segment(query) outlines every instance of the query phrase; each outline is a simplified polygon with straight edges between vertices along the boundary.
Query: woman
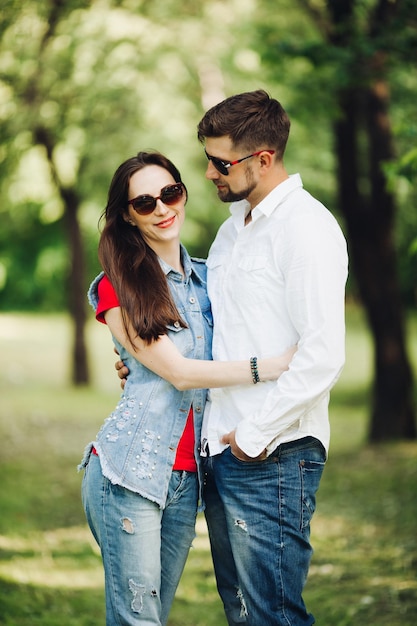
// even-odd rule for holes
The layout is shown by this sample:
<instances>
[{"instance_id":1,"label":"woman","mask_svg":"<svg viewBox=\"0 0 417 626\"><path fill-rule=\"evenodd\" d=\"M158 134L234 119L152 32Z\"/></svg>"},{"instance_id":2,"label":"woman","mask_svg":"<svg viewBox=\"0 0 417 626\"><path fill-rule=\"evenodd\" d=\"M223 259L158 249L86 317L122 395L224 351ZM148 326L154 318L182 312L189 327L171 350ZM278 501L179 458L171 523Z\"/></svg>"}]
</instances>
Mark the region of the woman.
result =
<instances>
[{"instance_id":1,"label":"woman","mask_svg":"<svg viewBox=\"0 0 417 626\"><path fill-rule=\"evenodd\" d=\"M211 362L211 312L206 290L204 261L191 259L180 241L180 230L184 221L187 192L177 168L163 154L141 152L119 166L111 182L99 246L99 256L104 272L97 277L90 288L89 297L98 318L109 326L117 351L131 370L120 403L104 423L94 442L88 445L81 466L85 468L82 490L83 503L90 528L101 549L105 573L106 625L165 624L195 531L196 512L201 505L201 481L198 447L207 387L218 387L277 378L287 367L293 351L275 359L228 362Z\"/></svg>"}]
</instances>

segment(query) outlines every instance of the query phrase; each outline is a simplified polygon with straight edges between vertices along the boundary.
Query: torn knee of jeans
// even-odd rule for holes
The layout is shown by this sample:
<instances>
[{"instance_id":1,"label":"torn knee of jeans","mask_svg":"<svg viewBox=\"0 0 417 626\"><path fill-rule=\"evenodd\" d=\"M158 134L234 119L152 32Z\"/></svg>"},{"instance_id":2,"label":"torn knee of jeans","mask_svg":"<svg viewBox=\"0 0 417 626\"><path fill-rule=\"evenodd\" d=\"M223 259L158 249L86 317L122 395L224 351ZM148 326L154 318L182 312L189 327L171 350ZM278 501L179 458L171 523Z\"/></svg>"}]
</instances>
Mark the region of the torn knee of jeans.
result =
<instances>
[{"instance_id":1,"label":"torn knee of jeans","mask_svg":"<svg viewBox=\"0 0 417 626\"><path fill-rule=\"evenodd\" d=\"M146 589L145 585L137 583L132 579L129 579L129 589L133 595L131 606L132 611L136 613L141 613L143 609L143 605L144 597L146 593ZM153 588L150 592L151 598L157 598L158 594L157 590Z\"/></svg>"},{"instance_id":2,"label":"torn knee of jeans","mask_svg":"<svg viewBox=\"0 0 417 626\"><path fill-rule=\"evenodd\" d=\"M236 519L235 522L235 526L239 527L241 529L246 532L247 532L247 525L245 521L244 520Z\"/></svg>"},{"instance_id":3,"label":"torn knee of jeans","mask_svg":"<svg viewBox=\"0 0 417 626\"><path fill-rule=\"evenodd\" d=\"M237 598L239 599L241 607L240 614L240 618L242 618L248 616L248 613L246 603L244 598L243 593L239 587L237 590Z\"/></svg>"},{"instance_id":4,"label":"torn knee of jeans","mask_svg":"<svg viewBox=\"0 0 417 626\"><path fill-rule=\"evenodd\" d=\"M134 531L134 526L132 520L126 517L127 518L122 518L121 523L122 521L122 530L129 534L134 534L135 530Z\"/></svg>"},{"instance_id":5,"label":"torn knee of jeans","mask_svg":"<svg viewBox=\"0 0 417 626\"><path fill-rule=\"evenodd\" d=\"M132 611L137 613L141 613L143 609L143 597L145 593L145 586L140 584L135 583L135 581L129 578L129 590L133 593L133 598L131 603L131 607Z\"/></svg>"}]
</instances>

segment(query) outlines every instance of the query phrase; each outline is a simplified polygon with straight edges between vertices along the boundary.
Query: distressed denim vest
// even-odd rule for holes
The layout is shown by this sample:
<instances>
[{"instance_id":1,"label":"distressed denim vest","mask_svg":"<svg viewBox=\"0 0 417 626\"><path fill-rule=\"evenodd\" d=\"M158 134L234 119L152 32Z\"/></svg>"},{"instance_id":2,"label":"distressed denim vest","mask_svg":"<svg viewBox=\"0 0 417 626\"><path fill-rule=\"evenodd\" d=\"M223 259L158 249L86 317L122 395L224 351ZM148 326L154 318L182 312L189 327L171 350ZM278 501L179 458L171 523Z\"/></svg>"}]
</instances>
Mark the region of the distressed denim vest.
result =
<instances>
[{"instance_id":1,"label":"distressed denim vest","mask_svg":"<svg viewBox=\"0 0 417 626\"><path fill-rule=\"evenodd\" d=\"M130 372L122 395L115 409L105 421L95 439L86 448L80 468L86 467L93 444L99 454L103 474L112 482L139 494L164 508L172 469L175 459L177 446L184 429L189 411L193 406L195 437L195 452L200 480L200 508L201 504L201 470L199 448L203 413L207 392L206 388L181 391L148 369L131 356L123 346L113 337L113 341L122 359L128 367ZM167 327L167 334L185 358L211 360L212 320L210 304L207 294L205 261L191 258L182 245L181 252L185 278L161 260L160 262L177 308L188 328L182 328L177 324ZM88 293L89 301L95 311L98 301L97 288L103 272L93 280Z\"/></svg>"}]
</instances>

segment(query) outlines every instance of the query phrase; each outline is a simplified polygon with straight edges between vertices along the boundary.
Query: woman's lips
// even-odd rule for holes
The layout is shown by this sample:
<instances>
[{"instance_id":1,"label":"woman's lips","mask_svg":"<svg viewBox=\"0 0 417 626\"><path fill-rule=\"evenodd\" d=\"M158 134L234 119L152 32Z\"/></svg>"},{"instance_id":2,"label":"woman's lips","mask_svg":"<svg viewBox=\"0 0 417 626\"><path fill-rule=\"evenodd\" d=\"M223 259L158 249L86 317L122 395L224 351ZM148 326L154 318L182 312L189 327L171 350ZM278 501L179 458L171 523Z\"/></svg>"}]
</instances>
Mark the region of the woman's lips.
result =
<instances>
[{"instance_id":1,"label":"woman's lips","mask_svg":"<svg viewBox=\"0 0 417 626\"><path fill-rule=\"evenodd\" d=\"M155 225L159 228L167 228L171 226L174 222L176 217L175 215L170 218L166 220L160 222Z\"/></svg>"}]
</instances>

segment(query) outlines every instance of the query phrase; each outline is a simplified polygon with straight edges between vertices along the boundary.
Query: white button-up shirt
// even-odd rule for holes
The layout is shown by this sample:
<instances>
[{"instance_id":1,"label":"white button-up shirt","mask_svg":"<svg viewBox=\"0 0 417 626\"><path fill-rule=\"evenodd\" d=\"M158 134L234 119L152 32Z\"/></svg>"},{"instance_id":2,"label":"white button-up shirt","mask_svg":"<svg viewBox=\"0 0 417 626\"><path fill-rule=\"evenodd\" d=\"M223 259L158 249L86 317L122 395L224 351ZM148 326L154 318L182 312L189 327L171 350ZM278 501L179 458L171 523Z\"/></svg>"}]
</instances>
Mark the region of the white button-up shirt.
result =
<instances>
[{"instance_id":1,"label":"white button-up shirt","mask_svg":"<svg viewBox=\"0 0 417 626\"><path fill-rule=\"evenodd\" d=\"M230 205L231 216L220 228L208 256L208 288L214 319L213 358L217 360L249 360L252 355L260 358L280 354L297 343L298 349L287 371L276 381L211 390L203 427L203 443L208 442L211 455L220 453L226 447L219 442L222 435L236 429L236 443L249 456L255 457L265 449L271 453L279 444L312 435L320 440L327 451L329 444L328 402L330 390L337 380L344 364L345 354L344 298L348 264L345 238L334 217L324 206L303 189L300 176L295 174L277 186L252 212L252 221L245 227L244 222L249 206L246 200Z\"/></svg>"}]
</instances>

